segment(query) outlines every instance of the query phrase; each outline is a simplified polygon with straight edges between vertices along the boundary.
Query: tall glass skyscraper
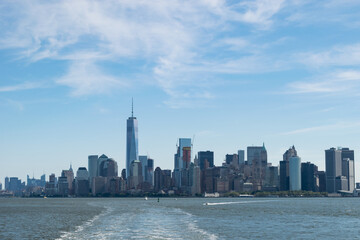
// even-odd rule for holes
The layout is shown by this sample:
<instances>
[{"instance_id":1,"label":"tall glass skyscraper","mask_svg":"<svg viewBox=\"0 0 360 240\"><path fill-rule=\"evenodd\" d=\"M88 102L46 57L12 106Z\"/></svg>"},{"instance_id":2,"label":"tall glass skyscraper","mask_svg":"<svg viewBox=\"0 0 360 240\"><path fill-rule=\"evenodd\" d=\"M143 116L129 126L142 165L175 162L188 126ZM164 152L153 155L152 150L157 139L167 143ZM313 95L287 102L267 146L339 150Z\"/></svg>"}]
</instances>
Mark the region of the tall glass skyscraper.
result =
<instances>
[{"instance_id":1,"label":"tall glass skyscraper","mask_svg":"<svg viewBox=\"0 0 360 240\"><path fill-rule=\"evenodd\" d=\"M132 116L127 119L127 131L126 152L126 171L127 177L130 176L130 172L131 162L135 160L138 160L138 123L137 119L133 115L133 103L132 105Z\"/></svg>"}]
</instances>

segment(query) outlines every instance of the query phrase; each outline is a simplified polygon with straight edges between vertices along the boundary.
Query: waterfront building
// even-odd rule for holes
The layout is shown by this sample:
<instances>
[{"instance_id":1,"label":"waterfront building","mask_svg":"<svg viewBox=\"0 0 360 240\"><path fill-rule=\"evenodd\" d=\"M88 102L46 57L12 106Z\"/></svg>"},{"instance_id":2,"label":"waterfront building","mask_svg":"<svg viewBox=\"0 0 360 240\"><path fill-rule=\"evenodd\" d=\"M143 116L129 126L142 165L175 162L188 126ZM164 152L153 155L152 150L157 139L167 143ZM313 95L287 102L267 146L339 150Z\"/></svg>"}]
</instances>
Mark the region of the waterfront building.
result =
<instances>
[{"instance_id":1,"label":"waterfront building","mask_svg":"<svg viewBox=\"0 0 360 240\"><path fill-rule=\"evenodd\" d=\"M121 178L119 177L111 177L107 179L106 188L107 193L108 193L112 196L119 194L121 189Z\"/></svg>"},{"instance_id":2,"label":"waterfront building","mask_svg":"<svg viewBox=\"0 0 360 240\"><path fill-rule=\"evenodd\" d=\"M318 191L321 192L325 192L327 191L326 184L326 175L325 171L319 171L317 172L318 182Z\"/></svg>"},{"instance_id":3,"label":"waterfront building","mask_svg":"<svg viewBox=\"0 0 360 240\"><path fill-rule=\"evenodd\" d=\"M108 158L100 163L99 170L99 176L106 177L117 177L118 175L118 167L117 163L114 159L110 158Z\"/></svg>"},{"instance_id":4,"label":"waterfront building","mask_svg":"<svg viewBox=\"0 0 360 240\"><path fill-rule=\"evenodd\" d=\"M290 190L289 179L289 159L292 157L297 156L297 152L294 146L294 145L288 149L283 155L283 159L284 160L280 161L280 168L279 185L280 191L286 191Z\"/></svg>"},{"instance_id":5,"label":"waterfront building","mask_svg":"<svg viewBox=\"0 0 360 240\"><path fill-rule=\"evenodd\" d=\"M40 179L30 178L28 174L27 176L27 187L45 187L46 182L45 178L45 174L43 175L42 175Z\"/></svg>"},{"instance_id":6,"label":"waterfront building","mask_svg":"<svg viewBox=\"0 0 360 240\"><path fill-rule=\"evenodd\" d=\"M5 186L4 184L5 190L7 190L8 192L9 188L9 177L5 177Z\"/></svg>"},{"instance_id":7,"label":"waterfront building","mask_svg":"<svg viewBox=\"0 0 360 240\"><path fill-rule=\"evenodd\" d=\"M243 150L238 150L238 159L239 165L244 164L245 164L245 151Z\"/></svg>"},{"instance_id":8,"label":"waterfront building","mask_svg":"<svg viewBox=\"0 0 360 240\"><path fill-rule=\"evenodd\" d=\"M203 169L214 167L214 152L212 151L199 151L198 154L198 158L200 169L201 170L205 170Z\"/></svg>"},{"instance_id":9,"label":"waterfront building","mask_svg":"<svg viewBox=\"0 0 360 240\"><path fill-rule=\"evenodd\" d=\"M49 175L49 180L50 181L46 182L45 188L45 192L46 196L56 196L57 194L57 180L55 175L54 173Z\"/></svg>"},{"instance_id":10,"label":"waterfront building","mask_svg":"<svg viewBox=\"0 0 360 240\"><path fill-rule=\"evenodd\" d=\"M301 158L297 156L294 156L290 158L289 163L289 179L290 191L297 191L301 190Z\"/></svg>"},{"instance_id":11,"label":"waterfront building","mask_svg":"<svg viewBox=\"0 0 360 240\"><path fill-rule=\"evenodd\" d=\"M190 165L191 159L191 146L192 148L191 139L189 138L179 138L178 144L177 147L177 152L174 156L174 176L175 186L179 189L182 185L181 179L185 178L181 175L183 171L181 170L186 169L188 169Z\"/></svg>"},{"instance_id":12,"label":"waterfront building","mask_svg":"<svg viewBox=\"0 0 360 240\"><path fill-rule=\"evenodd\" d=\"M325 155L326 175L326 182L327 192L330 193L335 193L339 190L343 190L336 187L335 181L336 177L342 176L342 164L341 153L341 149L329 148L331 149L325 150ZM342 184L338 185L336 186L342 186Z\"/></svg>"},{"instance_id":13,"label":"waterfront building","mask_svg":"<svg viewBox=\"0 0 360 240\"><path fill-rule=\"evenodd\" d=\"M127 169L123 169L121 172L121 176L125 181L127 179L126 170Z\"/></svg>"},{"instance_id":14,"label":"waterfront building","mask_svg":"<svg viewBox=\"0 0 360 240\"><path fill-rule=\"evenodd\" d=\"M85 197L89 195L89 175L87 170L86 167L79 167L77 171L76 177L75 180L75 193L76 195L81 197Z\"/></svg>"},{"instance_id":15,"label":"waterfront building","mask_svg":"<svg viewBox=\"0 0 360 240\"><path fill-rule=\"evenodd\" d=\"M163 190L163 191L167 191L170 190L171 186L171 170L161 170L161 168L159 167L157 167L154 172L154 191L157 193Z\"/></svg>"},{"instance_id":16,"label":"waterfront building","mask_svg":"<svg viewBox=\"0 0 360 240\"><path fill-rule=\"evenodd\" d=\"M22 189L22 185L21 180L16 177L10 177L9 182L8 192L9 191L10 191L14 193L20 192Z\"/></svg>"},{"instance_id":17,"label":"waterfront building","mask_svg":"<svg viewBox=\"0 0 360 240\"><path fill-rule=\"evenodd\" d=\"M250 164L251 173L251 177L252 175L251 181L253 184L254 190L261 190L263 183L265 179L265 173L267 165L267 151L264 143L263 146L251 146L247 147L247 161L249 166Z\"/></svg>"},{"instance_id":18,"label":"waterfront building","mask_svg":"<svg viewBox=\"0 0 360 240\"><path fill-rule=\"evenodd\" d=\"M225 158L225 162L227 165L231 165L235 167L236 167L240 166L237 164L239 163L238 156L237 154L226 154Z\"/></svg>"},{"instance_id":19,"label":"waterfront building","mask_svg":"<svg viewBox=\"0 0 360 240\"><path fill-rule=\"evenodd\" d=\"M98 196L104 194L106 191L106 185L107 179L106 177L98 176L96 177L94 177L92 182L91 189L92 196Z\"/></svg>"},{"instance_id":20,"label":"waterfront building","mask_svg":"<svg viewBox=\"0 0 360 240\"><path fill-rule=\"evenodd\" d=\"M61 174L62 177L66 177L67 179L68 187L70 196L71 195L75 194L74 193L74 185L73 187L74 181L74 173L71 165L70 163L70 167L69 170L63 170Z\"/></svg>"},{"instance_id":21,"label":"waterfront building","mask_svg":"<svg viewBox=\"0 0 360 240\"><path fill-rule=\"evenodd\" d=\"M344 176L337 176L335 179L335 189L339 190L337 191L342 190L347 191L348 183L348 181L346 177Z\"/></svg>"},{"instance_id":22,"label":"waterfront building","mask_svg":"<svg viewBox=\"0 0 360 240\"><path fill-rule=\"evenodd\" d=\"M191 181L190 186L191 184L191 195L194 196L200 194L201 194L201 187L200 183L201 177L201 173L200 166L196 166L195 164L191 164L190 167L190 171Z\"/></svg>"},{"instance_id":23,"label":"waterfront building","mask_svg":"<svg viewBox=\"0 0 360 240\"><path fill-rule=\"evenodd\" d=\"M318 191L316 181L317 183L317 167L315 164L308 162L304 163L301 163L301 189L305 191L314 191L312 192Z\"/></svg>"},{"instance_id":24,"label":"waterfront building","mask_svg":"<svg viewBox=\"0 0 360 240\"><path fill-rule=\"evenodd\" d=\"M142 166L142 171L143 181L145 181L146 174L147 170L148 158L148 156L144 155L139 155L139 161L141 162Z\"/></svg>"},{"instance_id":25,"label":"waterfront building","mask_svg":"<svg viewBox=\"0 0 360 240\"><path fill-rule=\"evenodd\" d=\"M342 176L345 176L347 180L348 184L348 186L344 190L352 192L355 190L355 173L354 154L354 150L350 150L349 148L341 148L342 169Z\"/></svg>"},{"instance_id":26,"label":"waterfront building","mask_svg":"<svg viewBox=\"0 0 360 240\"><path fill-rule=\"evenodd\" d=\"M152 187L154 183L153 184L154 178L154 160L150 158L147 159L147 164L145 174L145 181L149 183Z\"/></svg>"},{"instance_id":27,"label":"waterfront building","mask_svg":"<svg viewBox=\"0 0 360 240\"><path fill-rule=\"evenodd\" d=\"M134 162L133 160L130 166L130 174L128 180L129 180L128 184L130 189L137 189L140 183L141 184L143 182L142 169L142 165L140 161L139 160L135 160Z\"/></svg>"},{"instance_id":28,"label":"waterfront building","mask_svg":"<svg viewBox=\"0 0 360 240\"><path fill-rule=\"evenodd\" d=\"M265 181L263 190L266 191L277 191L278 189L278 181L279 177L278 172L278 167L274 166L267 166L266 171Z\"/></svg>"},{"instance_id":29,"label":"waterfront building","mask_svg":"<svg viewBox=\"0 0 360 240\"><path fill-rule=\"evenodd\" d=\"M58 187L57 191L58 195L62 196L63 197L68 196L69 194L69 183L68 185L67 177L65 176L60 176L62 177L58 177L58 182L57 187Z\"/></svg>"},{"instance_id":30,"label":"waterfront building","mask_svg":"<svg viewBox=\"0 0 360 240\"><path fill-rule=\"evenodd\" d=\"M133 161L138 160L138 123L137 119L133 115L133 103L132 105L132 115L127 120L127 128L126 149L126 175L130 177L130 170L131 166L130 166Z\"/></svg>"},{"instance_id":31,"label":"waterfront building","mask_svg":"<svg viewBox=\"0 0 360 240\"><path fill-rule=\"evenodd\" d=\"M102 162L108 160L109 158L104 154L103 154L98 158L97 165L97 171L96 176L100 176L100 166Z\"/></svg>"},{"instance_id":32,"label":"waterfront building","mask_svg":"<svg viewBox=\"0 0 360 240\"><path fill-rule=\"evenodd\" d=\"M98 155L89 155L88 158L88 164L89 180L90 186L92 186L92 179L97 176L98 176L98 158L99 160Z\"/></svg>"}]
</instances>

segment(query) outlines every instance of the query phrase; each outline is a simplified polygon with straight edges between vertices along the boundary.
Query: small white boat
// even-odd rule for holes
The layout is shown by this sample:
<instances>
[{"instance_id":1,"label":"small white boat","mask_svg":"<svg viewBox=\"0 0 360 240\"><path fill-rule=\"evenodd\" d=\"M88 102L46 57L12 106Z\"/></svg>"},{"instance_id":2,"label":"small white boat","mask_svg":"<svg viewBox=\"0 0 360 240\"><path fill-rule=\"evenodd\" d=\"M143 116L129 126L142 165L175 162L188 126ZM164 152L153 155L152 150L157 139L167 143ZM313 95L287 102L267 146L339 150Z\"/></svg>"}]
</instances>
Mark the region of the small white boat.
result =
<instances>
[{"instance_id":1,"label":"small white boat","mask_svg":"<svg viewBox=\"0 0 360 240\"><path fill-rule=\"evenodd\" d=\"M148 197L145 197L145 200L148 200Z\"/></svg>"}]
</instances>

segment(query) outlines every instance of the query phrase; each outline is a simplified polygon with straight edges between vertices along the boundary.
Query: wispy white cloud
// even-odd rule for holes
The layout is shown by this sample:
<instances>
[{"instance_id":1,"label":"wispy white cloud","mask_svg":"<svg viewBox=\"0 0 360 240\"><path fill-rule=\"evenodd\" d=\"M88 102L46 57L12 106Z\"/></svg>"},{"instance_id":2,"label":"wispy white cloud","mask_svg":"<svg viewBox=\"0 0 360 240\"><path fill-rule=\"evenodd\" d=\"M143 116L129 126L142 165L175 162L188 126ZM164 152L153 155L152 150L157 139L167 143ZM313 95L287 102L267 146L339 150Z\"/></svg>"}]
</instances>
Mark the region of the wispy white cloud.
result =
<instances>
[{"instance_id":1,"label":"wispy white cloud","mask_svg":"<svg viewBox=\"0 0 360 240\"><path fill-rule=\"evenodd\" d=\"M331 130L335 131L341 129L352 128L359 127L360 125L360 121L356 121L358 122L340 122L332 124L325 125L312 127L298 129L286 132L280 133L280 135L294 135L299 134L316 132L321 131L327 131Z\"/></svg>"},{"instance_id":2,"label":"wispy white cloud","mask_svg":"<svg viewBox=\"0 0 360 240\"><path fill-rule=\"evenodd\" d=\"M111 90L124 87L128 85L125 81L114 77L103 72L97 65L92 62L86 62L82 61L80 62L76 62L71 65L68 73L59 79L56 80L56 83L72 88L71 96L80 96L92 94L102 94L107 93Z\"/></svg>"},{"instance_id":3,"label":"wispy white cloud","mask_svg":"<svg viewBox=\"0 0 360 240\"><path fill-rule=\"evenodd\" d=\"M360 42L355 44L339 46L336 46L329 50L325 51L315 52L311 52L299 53L294 57L300 62L310 67L318 67L341 66L358 66L360 63Z\"/></svg>"},{"instance_id":4,"label":"wispy white cloud","mask_svg":"<svg viewBox=\"0 0 360 240\"><path fill-rule=\"evenodd\" d=\"M178 0L172 1L161 0L157 1L90 1L84 0L74 1L66 0L61 2L53 1L44 2L40 1L25 2L21 1L3 1L0 5L0 9L7 10L3 17L2 22L11 22L11 27L0 26L3 33L0 43L1 49L12 48L18 49L18 56L32 62L36 62L45 59L72 61L74 66L57 83L71 87L74 95L83 95L98 92L105 92L119 83L118 78L113 76L111 72L104 74L99 68L97 63L101 61L112 61L120 64L128 59L141 59L154 65L151 78L165 91L175 91L177 87L185 85L194 86L202 72L207 71L211 65L219 65L220 61L209 65L205 60L207 51L204 47L213 36L222 31L226 31L233 22L254 25L256 29L269 29L273 23L272 18L284 7L284 0L266 0L246 1L235 3L219 0L183 1ZM215 68L222 72L233 72L249 58L244 61L237 59L227 59L225 65ZM81 68L91 62L93 71L74 70L76 65ZM238 72L243 72L247 66L243 66ZM94 71L99 80L93 78ZM188 74L187 78L178 77ZM187 74L188 69L193 73Z\"/></svg>"},{"instance_id":5,"label":"wispy white cloud","mask_svg":"<svg viewBox=\"0 0 360 240\"><path fill-rule=\"evenodd\" d=\"M34 89L43 87L45 86L41 83L37 82L25 82L20 84L8 86L0 86L0 92L9 92L20 91Z\"/></svg>"},{"instance_id":6,"label":"wispy white cloud","mask_svg":"<svg viewBox=\"0 0 360 240\"><path fill-rule=\"evenodd\" d=\"M346 91L358 91L360 84L360 71L354 70L342 70L326 74L319 76L314 80L308 81L300 81L289 83L286 87L290 90L286 92L291 94L296 93L342 93Z\"/></svg>"}]
</instances>

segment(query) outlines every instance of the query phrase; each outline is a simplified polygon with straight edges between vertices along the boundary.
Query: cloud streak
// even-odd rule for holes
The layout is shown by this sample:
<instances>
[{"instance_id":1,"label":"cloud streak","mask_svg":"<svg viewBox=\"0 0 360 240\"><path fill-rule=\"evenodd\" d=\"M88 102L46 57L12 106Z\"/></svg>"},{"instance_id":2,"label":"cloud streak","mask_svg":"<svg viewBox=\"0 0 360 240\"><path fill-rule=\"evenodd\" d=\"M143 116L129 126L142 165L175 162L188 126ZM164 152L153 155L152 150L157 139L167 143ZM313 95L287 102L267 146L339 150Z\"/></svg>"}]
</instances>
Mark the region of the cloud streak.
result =
<instances>
[{"instance_id":1,"label":"cloud streak","mask_svg":"<svg viewBox=\"0 0 360 240\"><path fill-rule=\"evenodd\" d=\"M341 122L333 124L319 126L311 127L306 128L298 129L291 131L280 133L280 135L294 135L306 133L311 133L320 131L324 131L335 130L333 131L340 129L352 128L360 126L360 122Z\"/></svg>"},{"instance_id":2,"label":"cloud streak","mask_svg":"<svg viewBox=\"0 0 360 240\"><path fill-rule=\"evenodd\" d=\"M8 86L0 86L0 92L11 92L27 90L40 88L44 86L43 85L42 83L34 82L25 82L20 84Z\"/></svg>"},{"instance_id":3,"label":"cloud streak","mask_svg":"<svg viewBox=\"0 0 360 240\"><path fill-rule=\"evenodd\" d=\"M205 46L209 44L209 39L214 39L219 32L227 31L233 23L253 25L257 30L270 29L273 23L272 18L284 7L284 0L268 0L246 1L238 3L230 3L220 0L182 1L178 0L172 1L161 0L157 1L89 1L84 0L74 1L66 0L61 2L53 1L34 1L30 2L16 1L3 1L0 5L0 9L6 9L6 13L1 20L5 22L11 22L11 27L2 28L3 36L0 42L0 49L17 49L18 57L33 62L37 62L47 59L70 62L70 67L65 75L55 82L72 88L72 95L80 95L93 94L95 89L105 92L115 86L126 85L110 72L105 73L99 70L101 62L111 62L126 66L125 62L129 59L138 59L150 64L153 68L147 70L154 82L166 92L177 90L178 86L193 86L201 73L215 68L219 72L251 72L255 67L245 71L246 66L236 71L243 63L254 58L261 58L261 56L250 56L246 58L227 59L220 66L221 59L212 63L207 63L208 54ZM80 70L90 62L94 70L89 72ZM91 74L95 74L99 80L95 80ZM187 75L187 79L180 76ZM220 65L216 68L211 65ZM80 66L79 70L74 69Z\"/></svg>"}]
</instances>

